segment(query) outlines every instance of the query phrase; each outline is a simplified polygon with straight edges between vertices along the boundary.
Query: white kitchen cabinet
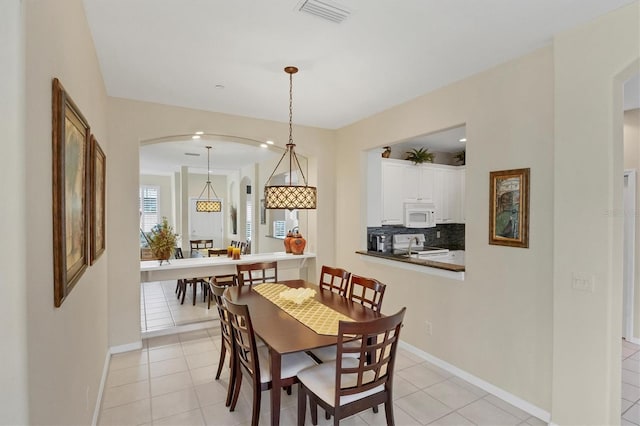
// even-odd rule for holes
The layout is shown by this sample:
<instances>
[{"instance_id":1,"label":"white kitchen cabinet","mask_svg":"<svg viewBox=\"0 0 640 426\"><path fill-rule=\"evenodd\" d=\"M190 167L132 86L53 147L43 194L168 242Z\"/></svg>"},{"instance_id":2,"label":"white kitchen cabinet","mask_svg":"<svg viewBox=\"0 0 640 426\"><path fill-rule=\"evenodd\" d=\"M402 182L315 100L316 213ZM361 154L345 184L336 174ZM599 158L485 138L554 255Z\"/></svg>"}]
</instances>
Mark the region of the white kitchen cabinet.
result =
<instances>
[{"instance_id":1,"label":"white kitchen cabinet","mask_svg":"<svg viewBox=\"0 0 640 426\"><path fill-rule=\"evenodd\" d=\"M403 193L405 202L433 202L434 172L429 166L408 164L404 166L404 175L403 180L404 186Z\"/></svg>"},{"instance_id":2,"label":"white kitchen cabinet","mask_svg":"<svg viewBox=\"0 0 640 426\"><path fill-rule=\"evenodd\" d=\"M405 193L405 187L404 183L406 166L400 162L388 161L382 161L382 217L381 223L384 225L395 225L403 223L403 205Z\"/></svg>"},{"instance_id":3,"label":"white kitchen cabinet","mask_svg":"<svg viewBox=\"0 0 640 426\"><path fill-rule=\"evenodd\" d=\"M403 207L405 202L422 202L433 203L436 208L436 223L464 223L463 205L464 199L464 168L453 166L428 164L416 165L406 161L391 159L382 159L382 180L381 191L382 206L381 225L395 225L403 223Z\"/></svg>"}]
</instances>

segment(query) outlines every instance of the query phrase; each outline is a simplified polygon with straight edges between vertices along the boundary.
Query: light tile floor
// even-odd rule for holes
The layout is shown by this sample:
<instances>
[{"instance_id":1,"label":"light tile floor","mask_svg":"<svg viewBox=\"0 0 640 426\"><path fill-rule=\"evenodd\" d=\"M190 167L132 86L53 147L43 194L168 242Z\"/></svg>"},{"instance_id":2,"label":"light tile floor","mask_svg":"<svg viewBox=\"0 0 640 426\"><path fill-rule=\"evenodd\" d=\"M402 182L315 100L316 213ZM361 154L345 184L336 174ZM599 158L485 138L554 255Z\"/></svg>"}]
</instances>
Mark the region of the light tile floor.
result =
<instances>
[{"instance_id":1,"label":"light tile floor","mask_svg":"<svg viewBox=\"0 0 640 426\"><path fill-rule=\"evenodd\" d=\"M640 425L640 346L623 340L622 345L622 383L621 394L622 398L621 405L621 410L622 414L621 425Z\"/></svg>"},{"instance_id":2,"label":"light tile floor","mask_svg":"<svg viewBox=\"0 0 640 426\"><path fill-rule=\"evenodd\" d=\"M187 324L210 320L219 318L213 303L211 309L207 309L207 302L203 300L201 289L197 287L196 304L193 306L193 294L191 285L187 287L184 304L181 304L175 292L176 284L176 280L164 281L141 283L141 332L152 332Z\"/></svg>"},{"instance_id":3,"label":"light tile floor","mask_svg":"<svg viewBox=\"0 0 640 426\"><path fill-rule=\"evenodd\" d=\"M247 382L243 384L242 394L235 411L231 413L224 405L228 380L228 368L224 369L220 381L213 380L219 357L220 343L219 328L211 328L145 339L143 349L115 355L111 358L98 425L249 425L251 417L251 389ZM394 404L396 425L544 425L542 421L421 359L408 351L398 349L394 384ZM341 421L341 425L386 425L384 410L380 409L378 415L369 410ZM283 393L281 409L281 425L295 425L297 413L296 387L290 397ZM269 392L262 392L260 424L269 425ZM627 417L639 412L637 403L640 393L636 381L637 397L629 402ZM331 420L327 422L319 412L319 425L333 424ZM640 372L640 361L628 362ZM308 412L306 425L311 424Z\"/></svg>"}]
</instances>

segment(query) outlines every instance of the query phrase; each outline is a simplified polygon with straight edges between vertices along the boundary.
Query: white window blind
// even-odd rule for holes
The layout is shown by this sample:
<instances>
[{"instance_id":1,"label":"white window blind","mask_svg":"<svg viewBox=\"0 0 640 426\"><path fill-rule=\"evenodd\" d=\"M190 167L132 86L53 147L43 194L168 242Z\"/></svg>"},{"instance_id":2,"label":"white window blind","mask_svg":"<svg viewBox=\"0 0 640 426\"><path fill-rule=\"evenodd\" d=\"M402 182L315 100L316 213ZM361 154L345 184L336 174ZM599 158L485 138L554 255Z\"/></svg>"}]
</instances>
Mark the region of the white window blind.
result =
<instances>
[{"instance_id":1,"label":"white window blind","mask_svg":"<svg viewBox=\"0 0 640 426\"><path fill-rule=\"evenodd\" d=\"M153 227L160 222L159 209L159 186L141 186L139 194L140 224L141 229L145 232L150 232Z\"/></svg>"},{"instance_id":2,"label":"white window blind","mask_svg":"<svg viewBox=\"0 0 640 426\"><path fill-rule=\"evenodd\" d=\"M252 205L251 201L247 200L246 209L246 241L250 241L251 240L252 228Z\"/></svg>"}]
</instances>

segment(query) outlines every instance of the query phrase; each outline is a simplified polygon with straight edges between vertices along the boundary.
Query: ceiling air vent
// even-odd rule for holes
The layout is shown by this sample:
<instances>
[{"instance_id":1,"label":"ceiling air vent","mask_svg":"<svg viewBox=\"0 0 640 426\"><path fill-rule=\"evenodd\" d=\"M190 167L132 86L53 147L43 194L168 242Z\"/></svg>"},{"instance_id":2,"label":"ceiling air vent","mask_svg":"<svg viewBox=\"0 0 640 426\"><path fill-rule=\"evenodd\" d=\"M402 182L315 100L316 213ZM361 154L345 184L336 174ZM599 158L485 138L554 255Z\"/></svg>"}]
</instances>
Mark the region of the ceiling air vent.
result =
<instances>
[{"instance_id":1,"label":"ceiling air vent","mask_svg":"<svg viewBox=\"0 0 640 426\"><path fill-rule=\"evenodd\" d=\"M335 23L340 23L346 19L351 13L347 8L327 0L305 0L299 5L298 10Z\"/></svg>"},{"instance_id":2,"label":"ceiling air vent","mask_svg":"<svg viewBox=\"0 0 640 426\"><path fill-rule=\"evenodd\" d=\"M200 156L200 154L199 153L185 152L185 155L190 156Z\"/></svg>"}]
</instances>

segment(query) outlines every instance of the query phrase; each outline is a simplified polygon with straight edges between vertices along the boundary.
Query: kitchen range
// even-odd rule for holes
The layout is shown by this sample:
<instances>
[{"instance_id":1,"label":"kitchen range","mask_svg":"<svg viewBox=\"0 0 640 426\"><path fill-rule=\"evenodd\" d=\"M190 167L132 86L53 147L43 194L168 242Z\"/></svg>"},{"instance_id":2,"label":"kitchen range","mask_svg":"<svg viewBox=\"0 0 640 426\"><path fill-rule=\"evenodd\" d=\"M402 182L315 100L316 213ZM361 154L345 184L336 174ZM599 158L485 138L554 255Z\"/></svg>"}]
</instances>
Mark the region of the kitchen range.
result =
<instances>
[{"instance_id":1,"label":"kitchen range","mask_svg":"<svg viewBox=\"0 0 640 426\"><path fill-rule=\"evenodd\" d=\"M451 248L436 246L426 243L431 240L426 238L425 233L397 233L390 235L371 233L369 235L369 245L367 251L358 251L358 253L381 258L458 272L464 271L464 250L460 250L458 245L452 244ZM442 228L434 231L439 238ZM398 228L397 231L407 231L407 228Z\"/></svg>"}]
</instances>

